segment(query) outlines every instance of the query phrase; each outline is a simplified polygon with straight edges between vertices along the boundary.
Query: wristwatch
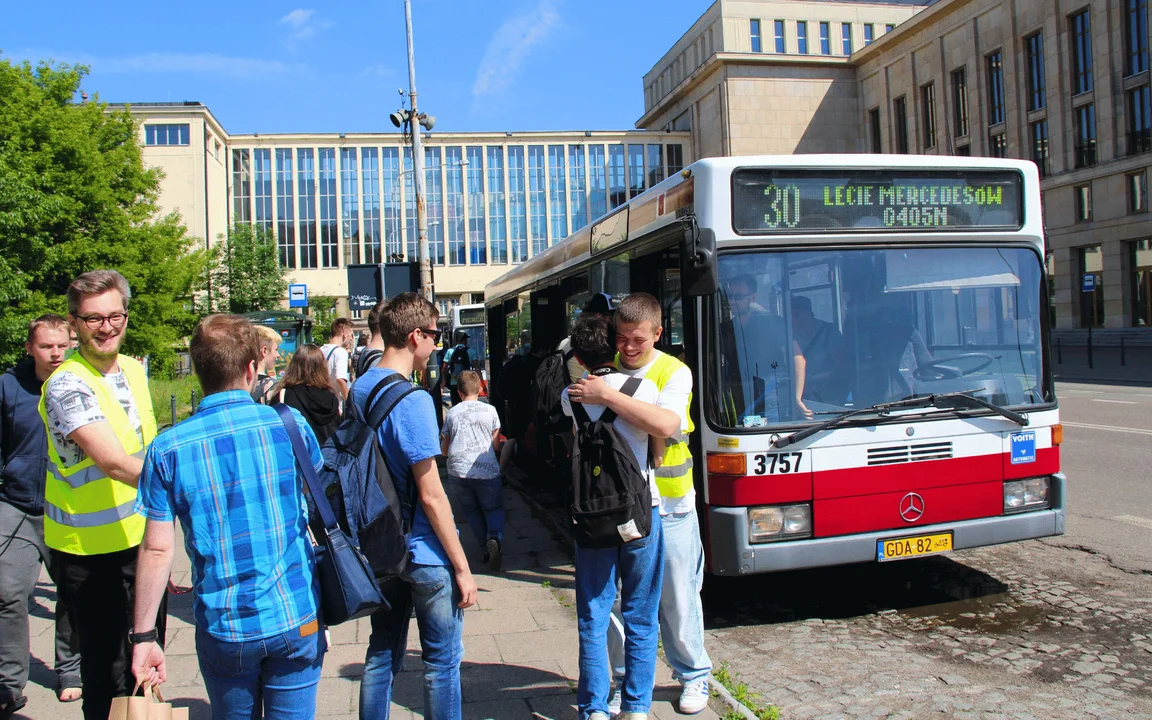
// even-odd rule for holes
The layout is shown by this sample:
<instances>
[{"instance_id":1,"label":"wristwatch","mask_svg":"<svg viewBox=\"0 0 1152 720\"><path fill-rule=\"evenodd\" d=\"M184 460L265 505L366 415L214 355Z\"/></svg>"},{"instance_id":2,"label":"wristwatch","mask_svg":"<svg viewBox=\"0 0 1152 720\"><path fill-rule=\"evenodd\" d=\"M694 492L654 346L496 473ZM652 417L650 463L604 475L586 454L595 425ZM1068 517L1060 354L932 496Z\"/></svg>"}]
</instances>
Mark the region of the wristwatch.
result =
<instances>
[{"instance_id":1,"label":"wristwatch","mask_svg":"<svg viewBox=\"0 0 1152 720\"><path fill-rule=\"evenodd\" d=\"M158 637L158 629L154 628L144 632L136 633L130 632L128 636L130 644L138 644L157 641Z\"/></svg>"}]
</instances>

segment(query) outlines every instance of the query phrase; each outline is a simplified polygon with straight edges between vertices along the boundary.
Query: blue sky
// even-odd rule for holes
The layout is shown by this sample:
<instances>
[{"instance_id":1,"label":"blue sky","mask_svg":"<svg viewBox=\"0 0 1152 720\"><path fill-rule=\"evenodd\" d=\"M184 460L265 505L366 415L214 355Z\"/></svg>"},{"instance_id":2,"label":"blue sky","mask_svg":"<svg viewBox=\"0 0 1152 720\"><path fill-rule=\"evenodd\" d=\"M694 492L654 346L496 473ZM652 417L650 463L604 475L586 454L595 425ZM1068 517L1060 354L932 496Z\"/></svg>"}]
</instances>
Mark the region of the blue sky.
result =
<instances>
[{"instance_id":1,"label":"blue sky","mask_svg":"<svg viewBox=\"0 0 1152 720\"><path fill-rule=\"evenodd\" d=\"M397 88L408 89L403 0L348 1L203 0L199 3L123 0L113 3L61 0L47 8L36 3L7 3L0 27L0 50L8 60L52 59L92 66L84 88L110 102L197 100L207 105L230 133L393 131L386 116L400 106ZM643 113L642 77L707 8L711 0L471 0L412 0L419 108L437 117L436 131L629 129Z\"/></svg>"}]
</instances>

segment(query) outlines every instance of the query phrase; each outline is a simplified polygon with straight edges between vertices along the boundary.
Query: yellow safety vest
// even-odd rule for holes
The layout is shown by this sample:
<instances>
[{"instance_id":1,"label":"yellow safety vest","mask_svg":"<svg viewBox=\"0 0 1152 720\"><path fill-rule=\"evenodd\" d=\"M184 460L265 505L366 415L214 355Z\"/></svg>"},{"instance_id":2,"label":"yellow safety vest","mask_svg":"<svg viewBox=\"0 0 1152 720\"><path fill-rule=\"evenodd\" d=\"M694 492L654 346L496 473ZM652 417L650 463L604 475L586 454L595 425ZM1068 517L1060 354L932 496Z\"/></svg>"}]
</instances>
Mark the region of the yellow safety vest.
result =
<instances>
[{"instance_id":1,"label":"yellow safety vest","mask_svg":"<svg viewBox=\"0 0 1152 720\"><path fill-rule=\"evenodd\" d=\"M134 511L137 488L108 477L89 457L74 465L65 465L53 442L49 439L44 522L45 543L48 547L75 555L101 555L124 550L139 545L143 536L145 519ZM141 423L142 443L125 411L105 378L77 353L62 363L48 379L67 371L81 379L94 393L103 413L127 454L141 458L156 435L156 425L145 372L142 365L130 357L119 355L118 363L128 382ZM43 394L39 404L39 411L46 428L50 428Z\"/></svg>"},{"instance_id":2,"label":"yellow safety vest","mask_svg":"<svg viewBox=\"0 0 1152 720\"><path fill-rule=\"evenodd\" d=\"M685 412L688 422L687 434L678 432L665 440L665 451L662 464L655 472L657 486L662 497L677 498L688 494L693 489L693 460L687 443L689 434L695 430L690 414L691 398L690 392ZM688 367L672 355L654 350L660 354L648 370L644 377L654 382L661 391L678 370ZM619 354L616 359L619 367Z\"/></svg>"}]
</instances>

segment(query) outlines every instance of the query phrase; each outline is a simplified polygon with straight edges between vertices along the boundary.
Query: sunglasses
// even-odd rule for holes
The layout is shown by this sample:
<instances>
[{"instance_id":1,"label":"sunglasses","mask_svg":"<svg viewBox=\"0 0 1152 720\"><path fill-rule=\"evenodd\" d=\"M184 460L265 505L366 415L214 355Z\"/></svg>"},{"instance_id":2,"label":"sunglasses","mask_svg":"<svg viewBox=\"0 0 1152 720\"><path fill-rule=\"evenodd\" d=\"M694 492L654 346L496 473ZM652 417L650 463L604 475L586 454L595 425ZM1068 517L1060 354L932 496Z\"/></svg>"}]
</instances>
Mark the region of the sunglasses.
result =
<instances>
[{"instance_id":1,"label":"sunglasses","mask_svg":"<svg viewBox=\"0 0 1152 720\"><path fill-rule=\"evenodd\" d=\"M421 328L417 328L423 335L432 337L434 342L439 342L439 341L444 331L436 329Z\"/></svg>"}]
</instances>

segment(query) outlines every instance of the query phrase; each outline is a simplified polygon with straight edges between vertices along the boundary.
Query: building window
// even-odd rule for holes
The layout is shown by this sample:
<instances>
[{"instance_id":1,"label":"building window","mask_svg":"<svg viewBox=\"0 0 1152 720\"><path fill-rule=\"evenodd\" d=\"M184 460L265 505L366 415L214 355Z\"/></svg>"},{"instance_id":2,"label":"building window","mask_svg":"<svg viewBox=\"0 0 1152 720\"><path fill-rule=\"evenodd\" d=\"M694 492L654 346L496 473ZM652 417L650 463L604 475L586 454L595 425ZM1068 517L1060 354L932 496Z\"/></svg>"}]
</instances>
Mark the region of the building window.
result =
<instances>
[{"instance_id":1,"label":"building window","mask_svg":"<svg viewBox=\"0 0 1152 720\"><path fill-rule=\"evenodd\" d=\"M584 145L568 145L569 159L569 186L571 221L571 228L573 233L588 224L587 188Z\"/></svg>"},{"instance_id":2,"label":"building window","mask_svg":"<svg viewBox=\"0 0 1152 720\"><path fill-rule=\"evenodd\" d=\"M1076 222L1088 222L1092 220L1092 206L1091 185L1082 185L1074 188L1075 202L1075 218Z\"/></svg>"},{"instance_id":3,"label":"building window","mask_svg":"<svg viewBox=\"0 0 1152 720\"><path fill-rule=\"evenodd\" d=\"M325 269L338 267L339 258L338 253L339 246L337 221L336 186L337 180L336 171L335 148L320 148L318 152L319 167L320 211L320 220L321 232L320 236L321 262L320 267ZM415 257L414 252L410 257Z\"/></svg>"},{"instance_id":4,"label":"building window","mask_svg":"<svg viewBox=\"0 0 1152 720\"><path fill-rule=\"evenodd\" d=\"M1145 71L1149 68L1148 45L1148 23L1147 18L1148 12L1146 0L1126 0L1125 35L1126 40L1125 44L1127 56L1126 75L1134 75Z\"/></svg>"},{"instance_id":5,"label":"building window","mask_svg":"<svg viewBox=\"0 0 1152 720\"><path fill-rule=\"evenodd\" d=\"M1005 118L1002 53L998 51L986 57L989 104L989 115L988 122L990 126L1004 122Z\"/></svg>"},{"instance_id":6,"label":"building window","mask_svg":"<svg viewBox=\"0 0 1152 720\"><path fill-rule=\"evenodd\" d=\"M751 48L752 52L761 52L762 48L761 41L761 21L758 19L750 19Z\"/></svg>"},{"instance_id":7,"label":"building window","mask_svg":"<svg viewBox=\"0 0 1152 720\"><path fill-rule=\"evenodd\" d=\"M1128 144L1129 154L1133 154L1145 152L1152 150L1152 104L1150 100L1152 96L1149 85L1142 85L1127 92L1128 100Z\"/></svg>"},{"instance_id":8,"label":"building window","mask_svg":"<svg viewBox=\"0 0 1152 720\"><path fill-rule=\"evenodd\" d=\"M962 137L968 134L969 117L968 112L968 99L966 81L966 68L960 68L951 72L951 82L953 106L953 131L955 137Z\"/></svg>"},{"instance_id":9,"label":"building window","mask_svg":"<svg viewBox=\"0 0 1152 720\"><path fill-rule=\"evenodd\" d=\"M668 177L678 173L684 168L683 147L681 144L668 144L666 147L668 171Z\"/></svg>"},{"instance_id":10,"label":"building window","mask_svg":"<svg viewBox=\"0 0 1152 720\"><path fill-rule=\"evenodd\" d=\"M427 233L429 248L429 261L436 265L445 265L444 199L442 184L442 147L425 147L425 176L426 212L428 223Z\"/></svg>"},{"instance_id":11,"label":"building window","mask_svg":"<svg viewBox=\"0 0 1152 720\"><path fill-rule=\"evenodd\" d=\"M479 146L467 146L466 153L468 162L467 171L468 234L469 262L473 265L482 265L487 263L487 229L486 225L484 157L483 148Z\"/></svg>"},{"instance_id":12,"label":"building window","mask_svg":"<svg viewBox=\"0 0 1152 720\"><path fill-rule=\"evenodd\" d=\"M1096 164L1096 134L1094 105L1088 104L1079 107L1074 110L1075 128L1076 135L1075 142L1075 168L1090 166Z\"/></svg>"},{"instance_id":13,"label":"building window","mask_svg":"<svg viewBox=\"0 0 1152 720\"><path fill-rule=\"evenodd\" d=\"M294 269L296 265L296 250L293 199L294 201L293 162L293 152L291 148L276 148L276 189L278 257L281 267Z\"/></svg>"},{"instance_id":14,"label":"building window","mask_svg":"<svg viewBox=\"0 0 1152 720\"><path fill-rule=\"evenodd\" d=\"M385 261L390 262L403 261L404 253L400 190L400 153L398 147L384 147L381 152L382 164L382 199L384 206L384 243Z\"/></svg>"},{"instance_id":15,"label":"building window","mask_svg":"<svg viewBox=\"0 0 1152 720\"><path fill-rule=\"evenodd\" d=\"M251 171L250 154L248 149L233 149L232 154L233 214L233 223L243 223L250 222L251 216L250 204L251 192Z\"/></svg>"},{"instance_id":16,"label":"building window","mask_svg":"<svg viewBox=\"0 0 1152 720\"><path fill-rule=\"evenodd\" d=\"M157 124L155 125L145 125L145 144L149 146L188 146L190 142L190 124Z\"/></svg>"},{"instance_id":17,"label":"building window","mask_svg":"<svg viewBox=\"0 0 1152 720\"><path fill-rule=\"evenodd\" d=\"M1025 39L1027 62L1027 80L1028 98L1027 107L1029 111L1039 110L1045 108L1045 82L1043 44L1043 38L1042 33L1035 33Z\"/></svg>"},{"instance_id":18,"label":"building window","mask_svg":"<svg viewBox=\"0 0 1152 720\"><path fill-rule=\"evenodd\" d=\"M346 266L350 264L359 264L361 260L359 210L359 195L357 161L357 153L355 148L341 148L340 155L341 192L340 198L343 240L344 244L344 262Z\"/></svg>"},{"instance_id":19,"label":"building window","mask_svg":"<svg viewBox=\"0 0 1152 720\"><path fill-rule=\"evenodd\" d=\"M363 197L363 226L365 262L376 264L383 262L382 251L382 238L381 233L379 148L361 148L361 162Z\"/></svg>"},{"instance_id":20,"label":"building window","mask_svg":"<svg viewBox=\"0 0 1152 720\"><path fill-rule=\"evenodd\" d=\"M776 53L782 54L786 53L785 25L784 20L774 20L774 29L775 49Z\"/></svg>"},{"instance_id":21,"label":"building window","mask_svg":"<svg viewBox=\"0 0 1152 720\"><path fill-rule=\"evenodd\" d=\"M808 54L807 27L807 21L797 21L797 52L800 54Z\"/></svg>"},{"instance_id":22,"label":"building window","mask_svg":"<svg viewBox=\"0 0 1152 720\"><path fill-rule=\"evenodd\" d=\"M507 229L507 220L505 202L504 148L499 146L487 146L487 166L489 237L491 260L493 264L508 264Z\"/></svg>"},{"instance_id":23,"label":"building window","mask_svg":"<svg viewBox=\"0 0 1152 720\"><path fill-rule=\"evenodd\" d=\"M1007 158L1007 147L1006 134L1002 132L989 135L989 156L997 158Z\"/></svg>"},{"instance_id":24,"label":"building window","mask_svg":"<svg viewBox=\"0 0 1152 720\"><path fill-rule=\"evenodd\" d=\"M1091 91L1093 87L1092 72L1092 59L1089 12L1085 9L1069 18L1072 36L1072 79L1073 95Z\"/></svg>"},{"instance_id":25,"label":"building window","mask_svg":"<svg viewBox=\"0 0 1152 720\"><path fill-rule=\"evenodd\" d=\"M465 265L467 260L466 235L464 224L464 149L458 145L445 148L445 209L447 228L447 260L450 265ZM364 170L365 246L367 262L379 262L373 260L369 242L369 194L367 169Z\"/></svg>"},{"instance_id":26,"label":"building window","mask_svg":"<svg viewBox=\"0 0 1152 720\"><path fill-rule=\"evenodd\" d=\"M609 145L609 170L608 183L610 206L613 210L627 201L626 169L625 158L625 149L623 144Z\"/></svg>"},{"instance_id":27,"label":"building window","mask_svg":"<svg viewBox=\"0 0 1152 720\"><path fill-rule=\"evenodd\" d=\"M874 108L869 111L869 124L871 140L871 152L878 154L883 152L882 145L882 131L880 113L880 108Z\"/></svg>"},{"instance_id":28,"label":"building window","mask_svg":"<svg viewBox=\"0 0 1152 720\"><path fill-rule=\"evenodd\" d=\"M647 159L648 185L649 189L664 180L663 145L659 144L649 144L647 147Z\"/></svg>"},{"instance_id":29,"label":"building window","mask_svg":"<svg viewBox=\"0 0 1152 720\"><path fill-rule=\"evenodd\" d=\"M885 32L886 34L892 32L895 28L895 24L889 23L885 25Z\"/></svg>"},{"instance_id":30,"label":"building window","mask_svg":"<svg viewBox=\"0 0 1152 720\"><path fill-rule=\"evenodd\" d=\"M629 198L634 198L643 192L645 188L644 146L639 144L628 144L628 150Z\"/></svg>"},{"instance_id":31,"label":"building window","mask_svg":"<svg viewBox=\"0 0 1152 720\"><path fill-rule=\"evenodd\" d=\"M870 45L874 39L874 24L870 23L865 23L863 27L864 41L865 46Z\"/></svg>"},{"instance_id":32,"label":"building window","mask_svg":"<svg viewBox=\"0 0 1152 720\"><path fill-rule=\"evenodd\" d=\"M1102 327L1104 323L1104 296L1102 262L1102 252L1100 244L1079 249L1079 272L1080 277L1076 279L1078 286L1082 281L1083 276L1090 274L1095 276L1094 288L1093 292L1079 292L1081 308L1081 327Z\"/></svg>"},{"instance_id":33,"label":"building window","mask_svg":"<svg viewBox=\"0 0 1152 720\"><path fill-rule=\"evenodd\" d=\"M1031 123L1032 159L1037 166L1040 176L1045 178L1049 173L1049 141L1047 119Z\"/></svg>"},{"instance_id":34,"label":"building window","mask_svg":"<svg viewBox=\"0 0 1152 720\"><path fill-rule=\"evenodd\" d=\"M608 210L607 199L606 165L606 157L604 145L590 145L588 149L589 158L588 162L590 221L594 221L606 214ZM669 159L671 164L671 152Z\"/></svg>"},{"instance_id":35,"label":"building window","mask_svg":"<svg viewBox=\"0 0 1152 720\"><path fill-rule=\"evenodd\" d=\"M934 83L928 83L920 88L923 134L923 144L925 150L936 146L937 142L936 127Z\"/></svg>"},{"instance_id":36,"label":"building window","mask_svg":"<svg viewBox=\"0 0 1152 720\"><path fill-rule=\"evenodd\" d=\"M902 96L893 100L893 120L895 140L895 153L907 154L909 150L908 142L906 98Z\"/></svg>"},{"instance_id":37,"label":"building window","mask_svg":"<svg viewBox=\"0 0 1152 720\"><path fill-rule=\"evenodd\" d=\"M1126 175L1127 204L1127 208L1129 214L1147 212L1148 208L1147 187L1147 174L1144 169L1138 172Z\"/></svg>"},{"instance_id":38,"label":"building window","mask_svg":"<svg viewBox=\"0 0 1152 720\"><path fill-rule=\"evenodd\" d=\"M850 56L853 50L852 43L852 25L849 23L842 23L842 51L845 56Z\"/></svg>"},{"instance_id":39,"label":"building window","mask_svg":"<svg viewBox=\"0 0 1152 720\"><path fill-rule=\"evenodd\" d=\"M516 265L528 259L528 213L524 146L511 146L507 148L508 160L509 222L509 234L511 250L511 262Z\"/></svg>"},{"instance_id":40,"label":"building window","mask_svg":"<svg viewBox=\"0 0 1152 720\"><path fill-rule=\"evenodd\" d=\"M315 156L311 148L296 149L297 184L300 268L305 269L315 269L317 265L317 234L315 205L316 197Z\"/></svg>"},{"instance_id":41,"label":"building window","mask_svg":"<svg viewBox=\"0 0 1152 720\"><path fill-rule=\"evenodd\" d=\"M255 149L253 153L255 222L270 232L273 230L273 220L272 205L273 199L272 184L271 149Z\"/></svg>"},{"instance_id":42,"label":"building window","mask_svg":"<svg viewBox=\"0 0 1152 720\"><path fill-rule=\"evenodd\" d=\"M568 236L568 215L565 147L561 145L550 145L548 150L549 172L549 196L550 206L552 243L558 242Z\"/></svg>"},{"instance_id":43,"label":"building window","mask_svg":"<svg viewBox=\"0 0 1152 720\"><path fill-rule=\"evenodd\" d=\"M971 149L970 145L961 145L956 147L954 152L955 156L959 156L966 157L971 156Z\"/></svg>"},{"instance_id":44,"label":"building window","mask_svg":"<svg viewBox=\"0 0 1152 720\"><path fill-rule=\"evenodd\" d=\"M820 51L822 55L830 55L830 22L819 22L820 42Z\"/></svg>"},{"instance_id":45,"label":"building window","mask_svg":"<svg viewBox=\"0 0 1152 720\"><path fill-rule=\"evenodd\" d=\"M1132 325L1136 327L1145 327L1152 326L1152 240L1144 239L1131 242L1130 268L1132 268L1133 300L1133 310Z\"/></svg>"},{"instance_id":46,"label":"building window","mask_svg":"<svg viewBox=\"0 0 1152 720\"><path fill-rule=\"evenodd\" d=\"M547 187L547 178L545 170L545 148L541 145L533 145L528 147L528 174L530 217L530 230L532 241L532 252L533 256L547 249L548 245L548 235L546 205Z\"/></svg>"}]
</instances>

